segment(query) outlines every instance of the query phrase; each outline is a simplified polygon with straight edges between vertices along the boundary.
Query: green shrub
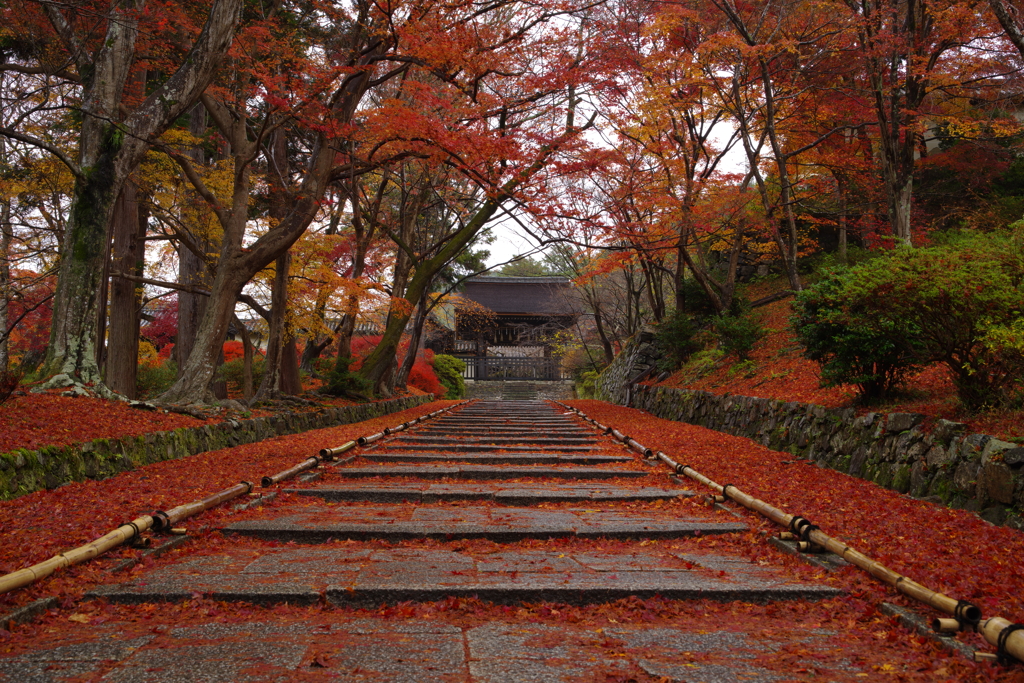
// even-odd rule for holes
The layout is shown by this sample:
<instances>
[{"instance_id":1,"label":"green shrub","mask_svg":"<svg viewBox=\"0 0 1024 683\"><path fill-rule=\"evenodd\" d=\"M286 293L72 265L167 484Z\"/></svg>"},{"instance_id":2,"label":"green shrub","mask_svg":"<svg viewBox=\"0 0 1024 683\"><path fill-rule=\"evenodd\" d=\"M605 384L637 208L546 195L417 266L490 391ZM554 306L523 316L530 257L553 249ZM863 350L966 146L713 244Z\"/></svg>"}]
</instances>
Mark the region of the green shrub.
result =
<instances>
[{"instance_id":1,"label":"green shrub","mask_svg":"<svg viewBox=\"0 0 1024 683\"><path fill-rule=\"evenodd\" d=\"M235 389L241 390L244 372L244 358L236 358L221 365L219 372L222 378ZM255 355L252 364L253 385L254 389L260 386L265 369L265 357L261 355Z\"/></svg>"},{"instance_id":2,"label":"green shrub","mask_svg":"<svg viewBox=\"0 0 1024 683\"><path fill-rule=\"evenodd\" d=\"M686 279L681 282L679 293L682 301L677 303L677 308L684 311L696 319L699 327L708 319L719 314L717 310L702 286L695 279ZM741 292L735 291L728 307L727 314L736 316L742 314L749 309L749 301Z\"/></svg>"},{"instance_id":3,"label":"green shrub","mask_svg":"<svg viewBox=\"0 0 1024 683\"><path fill-rule=\"evenodd\" d=\"M1024 407L1024 318L1019 318L1004 324L991 325L986 330L983 342L985 349L985 366L999 389L999 402L1007 407L1017 409Z\"/></svg>"},{"instance_id":4,"label":"green shrub","mask_svg":"<svg viewBox=\"0 0 1024 683\"><path fill-rule=\"evenodd\" d=\"M834 271L838 269L844 269L869 260L882 256L883 252L872 251L853 244L848 244L845 262L841 260L838 253L832 252L822 253L808 258L804 262L808 267L813 280L823 277L827 277Z\"/></svg>"},{"instance_id":5,"label":"green shrub","mask_svg":"<svg viewBox=\"0 0 1024 683\"><path fill-rule=\"evenodd\" d=\"M703 346L697 338L700 329L693 317L684 312L677 310L672 317L666 319L659 325L655 333L655 345L662 355L656 363L658 371L668 371L675 370L688 360L691 355L700 350Z\"/></svg>"},{"instance_id":6,"label":"green shrub","mask_svg":"<svg viewBox=\"0 0 1024 683\"><path fill-rule=\"evenodd\" d=\"M177 366L173 360L168 360L160 364L143 363L139 365L137 369L136 386L137 396L142 399L155 397L170 388L177 378Z\"/></svg>"},{"instance_id":7,"label":"green shrub","mask_svg":"<svg viewBox=\"0 0 1024 683\"><path fill-rule=\"evenodd\" d=\"M596 398L596 383L601 374L596 371L585 371L580 376L574 386L577 397L581 399L591 399Z\"/></svg>"},{"instance_id":8,"label":"green shrub","mask_svg":"<svg viewBox=\"0 0 1024 683\"><path fill-rule=\"evenodd\" d=\"M821 364L821 386L828 387L849 384L857 385L864 399L884 398L904 383L908 375L919 369L917 349L907 349L892 338L917 339L917 331L908 325L898 326L891 324L874 327L856 314L861 305L850 300L847 291L849 280L857 275L843 270L833 270L818 283L798 293L794 306L795 314L791 321L806 357Z\"/></svg>"},{"instance_id":9,"label":"green shrub","mask_svg":"<svg viewBox=\"0 0 1024 683\"><path fill-rule=\"evenodd\" d=\"M701 285L695 279L684 279L681 283L677 294L681 300L677 302L677 317L680 309L692 317L705 318L715 315L717 312L711 300Z\"/></svg>"},{"instance_id":10,"label":"green shrub","mask_svg":"<svg viewBox=\"0 0 1024 683\"><path fill-rule=\"evenodd\" d=\"M739 375L748 379L753 378L756 374L758 366L753 360L742 360L729 367L727 374L730 378Z\"/></svg>"},{"instance_id":11,"label":"green shrub","mask_svg":"<svg viewBox=\"0 0 1024 683\"><path fill-rule=\"evenodd\" d=\"M991 331L1005 328L1021 317L1024 306L1024 262L1015 243L1006 236L966 235L936 247L899 250L832 275L798 296L794 324L807 356L822 363L822 380L832 384L847 382L860 384L866 395L883 394L915 367L937 362L945 364L953 376L959 399L970 410L1007 402L1006 385L1012 381L1012 343L1000 346Z\"/></svg>"},{"instance_id":12,"label":"green shrub","mask_svg":"<svg viewBox=\"0 0 1024 683\"><path fill-rule=\"evenodd\" d=\"M466 364L461 360L453 356L444 354L435 354L433 362L433 367L439 381L448 390L443 398L452 399L458 399L465 397L466 389L463 374L466 369Z\"/></svg>"},{"instance_id":13,"label":"green shrub","mask_svg":"<svg viewBox=\"0 0 1024 683\"><path fill-rule=\"evenodd\" d=\"M725 355L723 350L716 348L709 348L694 352L682 368L681 376L684 383L694 382L712 372Z\"/></svg>"},{"instance_id":14,"label":"green shrub","mask_svg":"<svg viewBox=\"0 0 1024 683\"><path fill-rule=\"evenodd\" d=\"M353 362L352 358L339 357L336 361L334 366L328 374L326 383L321 391L327 394L337 396L349 395L363 398L372 396L372 387L370 381L360 375L349 370L349 366Z\"/></svg>"},{"instance_id":15,"label":"green shrub","mask_svg":"<svg viewBox=\"0 0 1024 683\"><path fill-rule=\"evenodd\" d=\"M743 314L716 316L713 320L713 326L719 342L720 348L726 353L735 353L740 360L747 360L753 347L764 335L765 331L761 324L748 313Z\"/></svg>"}]
</instances>

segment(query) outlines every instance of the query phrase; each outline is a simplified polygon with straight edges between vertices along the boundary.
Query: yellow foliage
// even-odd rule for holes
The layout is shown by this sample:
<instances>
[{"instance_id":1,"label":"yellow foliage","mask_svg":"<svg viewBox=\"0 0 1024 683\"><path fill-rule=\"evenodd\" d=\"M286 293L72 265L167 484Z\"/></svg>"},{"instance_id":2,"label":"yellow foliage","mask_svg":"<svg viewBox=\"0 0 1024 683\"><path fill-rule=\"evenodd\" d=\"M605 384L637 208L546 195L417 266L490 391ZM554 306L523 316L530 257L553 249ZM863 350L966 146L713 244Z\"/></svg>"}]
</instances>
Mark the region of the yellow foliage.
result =
<instances>
[{"instance_id":1,"label":"yellow foliage","mask_svg":"<svg viewBox=\"0 0 1024 683\"><path fill-rule=\"evenodd\" d=\"M140 340L138 352L138 365L152 366L159 365L160 361L157 351L153 344L145 340Z\"/></svg>"}]
</instances>

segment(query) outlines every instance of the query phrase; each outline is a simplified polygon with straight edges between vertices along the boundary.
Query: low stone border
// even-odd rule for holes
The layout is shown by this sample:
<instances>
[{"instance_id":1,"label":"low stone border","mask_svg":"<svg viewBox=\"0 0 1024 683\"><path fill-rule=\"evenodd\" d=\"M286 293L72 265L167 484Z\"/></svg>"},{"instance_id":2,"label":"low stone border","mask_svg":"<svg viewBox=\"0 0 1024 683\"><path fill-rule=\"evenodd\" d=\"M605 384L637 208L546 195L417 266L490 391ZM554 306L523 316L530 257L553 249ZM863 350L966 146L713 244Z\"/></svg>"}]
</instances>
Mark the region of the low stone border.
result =
<instances>
[{"instance_id":1,"label":"low stone border","mask_svg":"<svg viewBox=\"0 0 1024 683\"><path fill-rule=\"evenodd\" d=\"M1024 530L1024 447L983 434L967 433L967 425L939 419L928 432L922 426L927 416L914 413L871 413L858 417L852 408L834 409L811 404L636 384L632 381L653 364L655 356L651 337L638 334L597 381L597 398L643 410L661 418L688 423L752 440L775 450L785 451L906 494L978 513L986 520Z\"/></svg>"},{"instance_id":2,"label":"low stone border","mask_svg":"<svg viewBox=\"0 0 1024 683\"><path fill-rule=\"evenodd\" d=\"M66 483L88 479L102 479L148 464L185 457L203 452L262 441L268 438L358 422L419 406L432 400L432 395L413 396L304 413L293 413L240 420L230 419L219 424L157 432L116 439L100 439L82 444L46 447L33 451L22 449L0 455L0 500L7 500L38 490L55 488Z\"/></svg>"},{"instance_id":3,"label":"low stone border","mask_svg":"<svg viewBox=\"0 0 1024 683\"><path fill-rule=\"evenodd\" d=\"M951 652L962 655L970 661L975 661L975 649L968 645L959 641L951 634L939 634L932 627L929 620L912 610L889 603L882 602L879 610L887 616L894 617L906 628L916 632L920 635L929 639Z\"/></svg>"}]
</instances>

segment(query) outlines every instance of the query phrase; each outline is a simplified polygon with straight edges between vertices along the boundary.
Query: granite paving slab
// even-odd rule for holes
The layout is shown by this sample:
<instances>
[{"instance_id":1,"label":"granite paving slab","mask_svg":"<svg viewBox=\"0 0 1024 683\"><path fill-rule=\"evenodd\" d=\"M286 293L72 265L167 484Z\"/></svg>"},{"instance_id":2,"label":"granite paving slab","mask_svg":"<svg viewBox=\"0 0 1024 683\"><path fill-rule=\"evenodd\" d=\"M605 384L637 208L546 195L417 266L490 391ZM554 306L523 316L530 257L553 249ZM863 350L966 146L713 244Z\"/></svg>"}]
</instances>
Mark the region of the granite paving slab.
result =
<instances>
[{"instance_id":1,"label":"granite paving slab","mask_svg":"<svg viewBox=\"0 0 1024 683\"><path fill-rule=\"evenodd\" d=\"M486 427L460 426L451 425L442 427L434 426L429 424L424 426L415 428L414 433L419 435L430 436L449 436L453 435L482 436L521 436L523 432L523 427L512 427L490 426ZM586 437L595 437L595 431L576 427L547 425L542 428L546 435Z\"/></svg>"},{"instance_id":2,"label":"granite paving slab","mask_svg":"<svg viewBox=\"0 0 1024 683\"><path fill-rule=\"evenodd\" d=\"M561 427L580 428L584 426L572 417L549 413L522 412L517 410L507 410L502 414L465 413L461 412L424 423L424 426L441 427L453 426L458 427L478 427L482 426L536 423Z\"/></svg>"},{"instance_id":3,"label":"granite paving slab","mask_svg":"<svg viewBox=\"0 0 1024 683\"><path fill-rule=\"evenodd\" d=\"M354 507L337 506L310 512L307 507L288 515L286 511L275 512L275 518L237 522L222 528L225 532L267 539L311 543L324 542L331 539L381 540L483 538L499 542L510 542L530 538L578 537L583 538L682 538L696 535L730 533L747 530L744 524L733 522L726 523L684 518L653 518L641 512L632 513L575 509L562 510L510 507L478 507L360 506Z\"/></svg>"},{"instance_id":4,"label":"granite paving slab","mask_svg":"<svg viewBox=\"0 0 1024 683\"><path fill-rule=\"evenodd\" d=\"M360 455L363 460L374 462L464 462L482 464L560 464L573 465L606 464L633 462L636 458L629 456L599 455L572 455L528 453L470 453L404 452L400 453L380 452L367 452Z\"/></svg>"},{"instance_id":5,"label":"granite paving slab","mask_svg":"<svg viewBox=\"0 0 1024 683\"><path fill-rule=\"evenodd\" d=\"M470 443L458 441L447 442L444 450L453 452L504 451L513 451L525 453L556 451L566 453L585 453L607 447L605 443L595 441L590 445L563 445L553 444L545 446L531 446L532 440L523 440L513 443L476 442ZM424 446L429 445L436 448L437 444L412 444L397 442L390 442L381 445L391 451L421 451L426 450Z\"/></svg>"},{"instance_id":6,"label":"granite paving slab","mask_svg":"<svg viewBox=\"0 0 1024 683\"><path fill-rule=\"evenodd\" d=\"M453 466L431 465L407 466L396 465L387 467L371 467L347 466L334 469L332 474L348 478L358 478L400 476L424 479L469 479L473 480L514 479L533 477L564 479L586 479L639 478L648 476L650 472L642 470L610 469L576 466L556 467L532 466L504 466L472 465Z\"/></svg>"},{"instance_id":7,"label":"granite paving slab","mask_svg":"<svg viewBox=\"0 0 1024 683\"><path fill-rule=\"evenodd\" d=\"M88 595L123 603L182 600L202 594L218 600L268 603L315 604L323 599L337 605L372 607L409 600L430 601L452 597L473 597L505 604L545 601L580 604L609 601L632 596L645 598L659 595L666 598L759 601L831 597L838 592L831 588L789 578L778 571L737 561L732 571L719 570L720 556L687 555L685 559L668 551L646 552L559 553L550 551L507 551L479 555L443 550L410 548L367 550L289 548L285 549L235 550L207 559L204 565L186 562L130 578L127 582L98 588Z\"/></svg>"},{"instance_id":8,"label":"granite paving slab","mask_svg":"<svg viewBox=\"0 0 1024 683\"><path fill-rule=\"evenodd\" d=\"M629 488L597 483L583 485L559 483L546 484L542 487L521 484L508 487L497 484L435 484L425 483L391 484L383 482L371 484L353 483L345 485L335 484L302 489L285 489L287 493L322 498L328 501L352 501L418 503L464 500L491 500L507 505L525 505L546 502L603 501L643 501L666 500L678 497L691 497L696 494L691 490L648 487Z\"/></svg>"},{"instance_id":9,"label":"granite paving slab","mask_svg":"<svg viewBox=\"0 0 1024 683\"><path fill-rule=\"evenodd\" d=\"M387 445L409 444L414 445L448 445L453 443L462 444L472 444L476 443L492 445L501 445L505 444L518 445L527 445L534 444L548 446L600 444L605 442L593 436L579 437L555 437L527 435L507 436L488 435L484 436L461 436L455 439L449 437L410 435L403 434L389 441Z\"/></svg>"},{"instance_id":10,"label":"granite paving slab","mask_svg":"<svg viewBox=\"0 0 1024 683\"><path fill-rule=\"evenodd\" d=\"M334 616L329 623L269 621L270 615L245 623L200 622L184 626L153 621L152 634L141 638L121 635L130 626L116 623L70 625L72 644L54 647L52 635L33 650L0 659L0 681L23 683L68 683L81 680L150 683L309 681L432 683L538 683L621 680L698 681L710 682L806 680L841 681L871 680L879 671L843 657L841 636L835 632L796 625L788 628L767 630L756 626L730 630L675 626L627 625L611 628L591 628L566 623L555 625L497 621L477 626L460 627L433 620L404 620ZM900 643L879 643L889 654L893 674L902 672ZM770 658L795 647L808 672L795 675L792 658Z\"/></svg>"}]
</instances>

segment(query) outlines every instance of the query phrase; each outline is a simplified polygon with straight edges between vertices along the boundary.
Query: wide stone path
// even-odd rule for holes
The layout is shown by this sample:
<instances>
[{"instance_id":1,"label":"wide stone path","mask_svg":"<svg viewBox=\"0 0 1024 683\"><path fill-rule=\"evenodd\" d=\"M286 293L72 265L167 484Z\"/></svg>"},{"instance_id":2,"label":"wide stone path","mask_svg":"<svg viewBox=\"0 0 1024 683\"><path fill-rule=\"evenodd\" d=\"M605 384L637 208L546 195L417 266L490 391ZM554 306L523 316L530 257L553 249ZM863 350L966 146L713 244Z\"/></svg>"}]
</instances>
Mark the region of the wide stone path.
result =
<instances>
[{"instance_id":1,"label":"wide stone path","mask_svg":"<svg viewBox=\"0 0 1024 683\"><path fill-rule=\"evenodd\" d=\"M788 680L786 673L758 664L761 656L796 646L816 657L828 680L854 680L856 664L841 656L841 633L815 628L785 632L769 628L742 628L685 622L653 629L636 622L595 630L569 624L531 624L512 616L475 624L378 616L402 603L475 598L513 607L544 602L591 605L629 597L754 602L817 599L834 595L834 590L726 552L711 552L694 537L741 532L747 527L731 516L688 504L684 516L673 501L690 496L658 469L544 401L479 401L362 449L352 461L323 468L304 482L287 484L281 499L251 511L221 530L233 542L219 554L190 557L187 551L174 563L95 590L89 597L133 605L151 614L159 603L203 596L238 603L336 606L320 623L295 623L255 609L244 623L172 623L135 638L121 636L116 620L82 629L81 638L39 644L38 650L0 661L0 680L26 682L77 680L176 682L282 680L507 682L604 680L611 673L639 680L761 681Z\"/></svg>"}]
</instances>

